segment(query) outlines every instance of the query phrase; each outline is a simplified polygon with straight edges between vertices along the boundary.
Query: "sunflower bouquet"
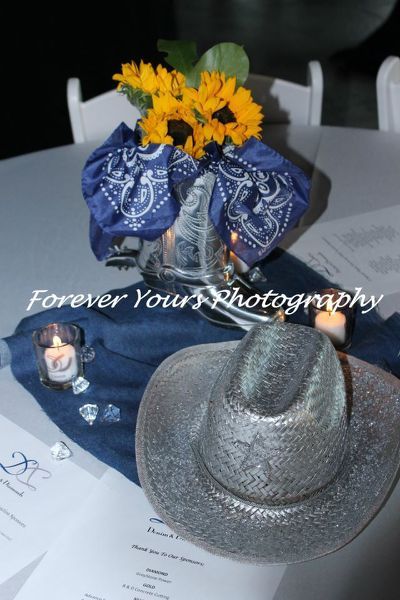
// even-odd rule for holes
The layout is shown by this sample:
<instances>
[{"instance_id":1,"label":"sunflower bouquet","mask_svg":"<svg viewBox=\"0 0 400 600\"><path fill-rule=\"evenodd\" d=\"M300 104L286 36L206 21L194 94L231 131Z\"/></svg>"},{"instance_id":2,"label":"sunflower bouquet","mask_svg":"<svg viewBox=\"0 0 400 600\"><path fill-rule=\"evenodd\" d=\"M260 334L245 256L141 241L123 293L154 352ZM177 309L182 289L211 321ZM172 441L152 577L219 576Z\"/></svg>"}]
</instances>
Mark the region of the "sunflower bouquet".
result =
<instances>
[{"instance_id":1,"label":"sunflower bouquet","mask_svg":"<svg viewBox=\"0 0 400 600\"><path fill-rule=\"evenodd\" d=\"M219 44L211 49L194 65L194 59L196 55L195 46L191 43L159 40L158 49L167 53L166 61L172 66L179 67L169 71L160 64L155 68L149 63L141 61L139 65L134 62L123 64L121 73L117 73L112 78L118 82L118 91L126 96L129 101L140 110L143 116L138 124L142 133L142 144L170 144L176 146L197 159L202 158L209 143L241 145L251 137L261 138L262 107L254 102L250 91L241 85L248 75L248 58L242 47L229 43ZM240 64L239 73L232 74L233 70Z\"/></svg>"},{"instance_id":2,"label":"sunflower bouquet","mask_svg":"<svg viewBox=\"0 0 400 600\"><path fill-rule=\"evenodd\" d=\"M116 238L137 237L146 242L155 243L154 253L168 240L176 240L176 257L171 260L171 252L162 252L154 269L163 271L166 253L169 257L167 270L171 271L174 259L183 261L170 277L183 272L191 260L197 262L196 271L207 272L216 256L211 247L228 248L249 266L261 260L274 248L308 207L309 181L302 171L261 141L262 108L253 100L250 90L244 87L249 71L249 61L243 47L230 43L217 44L197 59L195 43L189 42L159 40L158 49L163 53L170 70L160 64L155 67L142 61L123 64L121 72L112 77L118 84L117 88L139 111L140 117L134 130L123 122L88 159L83 172L83 194L91 212L90 238L93 251L99 260L114 256ZM178 238L183 235L185 239L178 244ZM197 204L193 210L195 196Z\"/></svg>"}]
</instances>

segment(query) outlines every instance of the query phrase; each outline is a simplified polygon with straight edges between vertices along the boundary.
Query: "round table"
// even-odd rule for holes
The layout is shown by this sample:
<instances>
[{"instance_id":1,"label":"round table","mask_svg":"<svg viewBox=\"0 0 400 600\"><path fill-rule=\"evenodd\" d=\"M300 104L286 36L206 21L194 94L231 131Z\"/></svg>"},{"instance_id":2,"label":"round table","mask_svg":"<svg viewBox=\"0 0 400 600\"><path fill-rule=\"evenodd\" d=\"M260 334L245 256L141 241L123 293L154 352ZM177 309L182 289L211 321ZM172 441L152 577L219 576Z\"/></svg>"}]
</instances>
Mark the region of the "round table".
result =
<instances>
[{"instance_id":1,"label":"round table","mask_svg":"<svg viewBox=\"0 0 400 600\"><path fill-rule=\"evenodd\" d=\"M6 160L0 162L0 224L0 273L2 284L0 320L0 337L10 335L21 318L27 315L26 309L33 290L40 289L59 295L85 293L98 293L132 284L141 278L136 271L119 271L96 261L90 250L88 238L89 215L80 191L80 173L86 158L97 144L91 143L66 146ZM303 225L359 214L399 204L399 181L400 135L374 131L325 127L270 126L264 129L264 141L304 169L312 179L311 209L303 219ZM330 556L303 564L288 566L274 600L333 600L390 598L382 590L395 589L400 583L396 562L400 547L400 486L397 486L381 511L368 527L349 545ZM58 430L40 410L33 398L13 378L10 368L0 370L0 412L45 442L51 443ZM104 470L104 465L72 444L76 462L98 477ZM11 600L34 565L0 586L0 595L3 600Z\"/></svg>"},{"instance_id":2,"label":"round table","mask_svg":"<svg viewBox=\"0 0 400 600\"><path fill-rule=\"evenodd\" d=\"M33 289L46 289L57 295L85 292L96 293L134 283L140 276L133 271L120 272L97 261L89 249L88 232L89 214L82 197L80 186L80 174L86 159L97 144L90 143L71 145L26 155L0 162L0 221L1 225L0 248L0 276L3 283L0 316L0 337L11 334L16 324L26 313L26 308ZM400 136L376 131L328 127L270 126L264 129L264 140L306 171L312 179L311 207L302 221L304 225L357 214L399 204L400 179L398 167L400 155ZM392 301L384 316L388 316L395 305Z\"/></svg>"}]
</instances>

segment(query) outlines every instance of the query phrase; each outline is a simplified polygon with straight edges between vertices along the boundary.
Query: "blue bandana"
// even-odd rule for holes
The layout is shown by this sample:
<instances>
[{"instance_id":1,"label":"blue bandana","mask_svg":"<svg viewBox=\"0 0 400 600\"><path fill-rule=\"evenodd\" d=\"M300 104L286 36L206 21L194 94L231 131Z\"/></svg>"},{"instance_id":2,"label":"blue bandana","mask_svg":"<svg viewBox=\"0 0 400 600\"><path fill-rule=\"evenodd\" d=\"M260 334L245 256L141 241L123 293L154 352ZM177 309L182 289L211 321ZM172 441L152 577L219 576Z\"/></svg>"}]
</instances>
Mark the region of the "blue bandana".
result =
<instances>
[{"instance_id":1,"label":"blue bandana","mask_svg":"<svg viewBox=\"0 0 400 600\"><path fill-rule=\"evenodd\" d=\"M310 182L303 172L272 149L253 137L240 147L228 146L222 152L214 142L207 146L205 155L199 162L178 148L167 144L140 146L139 135L122 123L104 143L91 154L83 170L82 183L83 194L91 212L90 241L96 257L101 260L112 255L113 238L131 236L153 241L160 236L174 223L180 209L174 190L176 185L186 180L193 180L207 170L214 171L216 178L209 206L210 218L222 239L236 254L250 266L265 257L279 242L287 231L296 223L307 208Z\"/></svg>"}]
</instances>

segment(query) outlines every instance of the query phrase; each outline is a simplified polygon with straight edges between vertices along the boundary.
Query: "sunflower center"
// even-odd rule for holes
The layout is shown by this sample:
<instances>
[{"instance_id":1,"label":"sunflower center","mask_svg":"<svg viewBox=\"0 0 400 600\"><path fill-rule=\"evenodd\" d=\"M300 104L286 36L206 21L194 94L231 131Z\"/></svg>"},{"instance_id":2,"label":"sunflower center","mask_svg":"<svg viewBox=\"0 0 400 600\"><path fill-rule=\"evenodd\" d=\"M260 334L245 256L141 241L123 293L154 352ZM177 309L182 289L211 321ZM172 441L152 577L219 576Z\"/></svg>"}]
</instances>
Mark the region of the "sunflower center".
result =
<instances>
[{"instance_id":1,"label":"sunflower center","mask_svg":"<svg viewBox=\"0 0 400 600\"><path fill-rule=\"evenodd\" d=\"M235 117L233 113L228 106L226 106L219 110L218 110L212 114L212 118L213 118L217 119L220 123L225 124L236 121Z\"/></svg>"},{"instance_id":2,"label":"sunflower center","mask_svg":"<svg viewBox=\"0 0 400 600\"><path fill-rule=\"evenodd\" d=\"M168 135L172 137L174 145L179 146L184 146L189 136L193 135L193 128L189 124L182 120L173 119L168 121Z\"/></svg>"}]
</instances>

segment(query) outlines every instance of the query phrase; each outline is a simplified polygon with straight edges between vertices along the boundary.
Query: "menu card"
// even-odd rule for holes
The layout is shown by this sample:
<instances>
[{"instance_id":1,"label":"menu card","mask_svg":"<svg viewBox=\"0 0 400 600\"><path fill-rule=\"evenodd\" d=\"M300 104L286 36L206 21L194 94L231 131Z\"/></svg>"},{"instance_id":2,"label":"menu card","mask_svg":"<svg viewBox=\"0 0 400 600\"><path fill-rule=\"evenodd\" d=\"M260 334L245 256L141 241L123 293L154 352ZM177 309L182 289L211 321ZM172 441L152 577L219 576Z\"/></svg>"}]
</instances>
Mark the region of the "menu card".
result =
<instances>
[{"instance_id":1,"label":"menu card","mask_svg":"<svg viewBox=\"0 0 400 600\"><path fill-rule=\"evenodd\" d=\"M42 600L146 600L242 600L246 598L253 600L272 600L283 574L285 566L253 566L215 556L189 543L173 532L157 517L141 489L110 470L84 505L70 528L63 533L17 596L16 600L31 600L36 597Z\"/></svg>"},{"instance_id":2,"label":"menu card","mask_svg":"<svg viewBox=\"0 0 400 600\"><path fill-rule=\"evenodd\" d=\"M4 417L0 415L0 584L45 552L57 536L69 522L71 517L91 490L97 480L70 460L56 461L51 458L49 447Z\"/></svg>"},{"instance_id":3,"label":"menu card","mask_svg":"<svg viewBox=\"0 0 400 600\"><path fill-rule=\"evenodd\" d=\"M349 290L362 286L364 294L377 296L400 292L400 206L391 207L358 215L315 224L306 230L296 229L291 232L281 245L322 275Z\"/></svg>"}]
</instances>

